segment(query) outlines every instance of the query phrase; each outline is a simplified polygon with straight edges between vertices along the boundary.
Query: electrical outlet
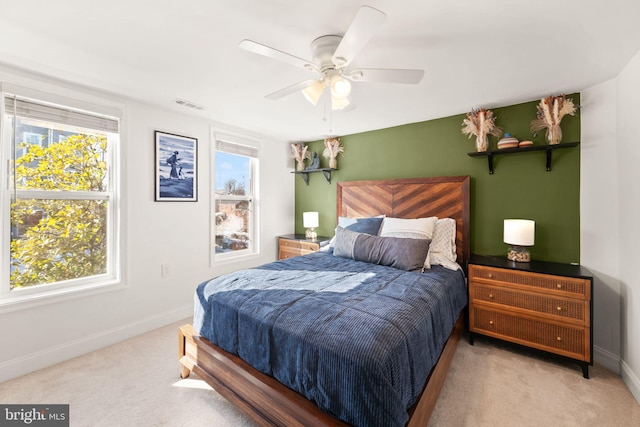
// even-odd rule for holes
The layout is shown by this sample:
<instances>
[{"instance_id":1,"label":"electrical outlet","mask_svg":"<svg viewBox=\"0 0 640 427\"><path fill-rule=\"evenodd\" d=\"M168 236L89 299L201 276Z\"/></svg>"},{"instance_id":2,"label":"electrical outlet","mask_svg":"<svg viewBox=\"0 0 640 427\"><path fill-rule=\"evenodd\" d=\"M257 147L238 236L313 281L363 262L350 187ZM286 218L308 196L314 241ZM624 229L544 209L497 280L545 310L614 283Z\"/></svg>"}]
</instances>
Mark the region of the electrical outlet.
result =
<instances>
[{"instance_id":1,"label":"electrical outlet","mask_svg":"<svg viewBox=\"0 0 640 427\"><path fill-rule=\"evenodd\" d=\"M171 273L170 266L169 264L161 264L161 276L164 278L170 277Z\"/></svg>"}]
</instances>

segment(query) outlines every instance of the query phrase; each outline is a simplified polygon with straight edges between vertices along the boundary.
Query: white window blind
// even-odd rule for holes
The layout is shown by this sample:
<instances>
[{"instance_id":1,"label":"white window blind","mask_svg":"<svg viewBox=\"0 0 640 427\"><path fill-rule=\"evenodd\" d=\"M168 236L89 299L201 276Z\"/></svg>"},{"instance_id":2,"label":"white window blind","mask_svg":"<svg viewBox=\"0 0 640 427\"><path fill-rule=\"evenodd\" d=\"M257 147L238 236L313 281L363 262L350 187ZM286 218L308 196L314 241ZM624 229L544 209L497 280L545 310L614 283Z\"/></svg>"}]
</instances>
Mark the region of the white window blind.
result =
<instances>
[{"instance_id":1,"label":"white window blind","mask_svg":"<svg viewBox=\"0 0 640 427\"><path fill-rule=\"evenodd\" d=\"M258 149L255 147L244 145L239 144L234 142L227 142L223 140L216 140L216 150L225 152L227 153L245 156L247 157L258 158L259 154Z\"/></svg>"},{"instance_id":2,"label":"white window blind","mask_svg":"<svg viewBox=\"0 0 640 427\"><path fill-rule=\"evenodd\" d=\"M8 114L15 115L20 117L59 123L102 131L118 133L119 128L119 121L111 117L101 116L80 111L46 104L27 99L12 97L5 97L5 109Z\"/></svg>"}]
</instances>

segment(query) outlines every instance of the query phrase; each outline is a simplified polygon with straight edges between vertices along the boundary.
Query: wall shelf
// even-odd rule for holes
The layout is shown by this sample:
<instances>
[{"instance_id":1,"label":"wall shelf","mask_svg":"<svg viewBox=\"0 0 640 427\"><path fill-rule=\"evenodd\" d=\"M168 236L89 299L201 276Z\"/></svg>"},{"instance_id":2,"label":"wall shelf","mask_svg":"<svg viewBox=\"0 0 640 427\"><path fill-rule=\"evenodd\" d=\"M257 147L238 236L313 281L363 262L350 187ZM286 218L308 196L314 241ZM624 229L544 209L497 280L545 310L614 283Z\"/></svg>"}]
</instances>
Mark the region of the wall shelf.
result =
<instances>
[{"instance_id":1,"label":"wall shelf","mask_svg":"<svg viewBox=\"0 0 640 427\"><path fill-rule=\"evenodd\" d=\"M487 157L488 162L489 174L494 174L493 156L500 155L536 151L546 151L546 170L551 172L552 156L553 150L566 148L570 148L578 146L579 142L570 142L568 143L562 143L554 145L545 145L509 148L498 150L491 150L483 152L471 152L467 154L471 157Z\"/></svg>"},{"instance_id":2,"label":"wall shelf","mask_svg":"<svg viewBox=\"0 0 640 427\"><path fill-rule=\"evenodd\" d=\"M290 172L302 177L306 184L309 185L309 174L311 173L322 172L328 184L332 183L331 182L331 175L332 171L339 170L335 168L321 168L317 169L307 169L303 171L296 171Z\"/></svg>"}]
</instances>

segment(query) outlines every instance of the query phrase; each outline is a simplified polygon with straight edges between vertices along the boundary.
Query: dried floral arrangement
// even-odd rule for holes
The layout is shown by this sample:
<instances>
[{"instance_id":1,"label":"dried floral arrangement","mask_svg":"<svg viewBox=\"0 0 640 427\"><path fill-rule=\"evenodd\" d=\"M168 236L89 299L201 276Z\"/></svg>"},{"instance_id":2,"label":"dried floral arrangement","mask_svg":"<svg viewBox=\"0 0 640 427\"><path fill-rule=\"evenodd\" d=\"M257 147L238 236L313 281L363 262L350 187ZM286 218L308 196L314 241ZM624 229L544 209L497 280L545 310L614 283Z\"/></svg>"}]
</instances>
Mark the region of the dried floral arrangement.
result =
<instances>
[{"instance_id":1,"label":"dried floral arrangement","mask_svg":"<svg viewBox=\"0 0 640 427\"><path fill-rule=\"evenodd\" d=\"M558 96L550 96L542 99L537 107L537 118L531 122L531 132L535 133L545 128L547 140L550 145L558 144L562 137L560 123L563 117L567 115L574 115L576 110L575 106L572 99L568 98L564 95Z\"/></svg>"},{"instance_id":2,"label":"dried floral arrangement","mask_svg":"<svg viewBox=\"0 0 640 427\"><path fill-rule=\"evenodd\" d=\"M292 143L291 146L292 157L296 160L296 171L303 171L305 168L304 160L310 158L310 154L307 146L301 143Z\"/></svg>"},{"instance_id":3,"label":"dried floral arrangement","mask_svg":"<svg viewBox=\"0 0 640 427\"><path fill-rule=\"evenodd\" d=\"M492 111L484 108L479 108L467 113L462 125L462 133L469 137L474 136L476 137L476 148L478 152L486 151L488 147L488 142L487 138L489 134L499 137L502 135L502 129L495 125L495 117Z\"/></svg>"},{"instance_id":4,"label":"dried floral arrangement","mask_svg":"<svg viewBox=\"0 0 640 427\"><path fill-rule=\"evenodd\" d=\"M323 157L329 158L329 168L337 168L337 159L338 154L344 153L344 147L341 145L339 136L332 138L328 138L324 140L325 148L323 152Z\"/></svg>"}]
</instances>

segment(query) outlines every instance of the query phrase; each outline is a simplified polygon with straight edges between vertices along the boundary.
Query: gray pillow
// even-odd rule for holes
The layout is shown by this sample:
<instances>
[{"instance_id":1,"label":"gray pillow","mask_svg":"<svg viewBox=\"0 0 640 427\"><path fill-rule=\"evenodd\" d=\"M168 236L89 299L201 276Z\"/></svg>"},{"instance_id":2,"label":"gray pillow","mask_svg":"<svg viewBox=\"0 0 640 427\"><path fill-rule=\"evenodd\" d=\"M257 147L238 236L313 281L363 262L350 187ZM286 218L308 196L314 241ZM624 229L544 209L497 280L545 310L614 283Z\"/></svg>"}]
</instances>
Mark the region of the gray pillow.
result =
<instances>
[{"instance_id":1,"label":"gray pillow","mask_svg":"<svg viewBox=\"0 0 640 427\"><path fill-rule=\"evenodd\" d=\"M333 255L348 258L354 259L354 251L355 241L358 236L362 234L339 226L336 229L335 241L334 244Z\"/></svg>"},{"instance_id":2,"label":"gray pillow","mask_svg":"<svg viewBox=\"0 0 640 427\"><path fill-rule=\"evenodd\" d=\"M334 251L334 255L371 263L388 266L408 271L421 270L429 250L430 239L420 239L374 236L362 233L358 233L338 227L336 231L336 239Z\"/></svg>"}]
</instances>

